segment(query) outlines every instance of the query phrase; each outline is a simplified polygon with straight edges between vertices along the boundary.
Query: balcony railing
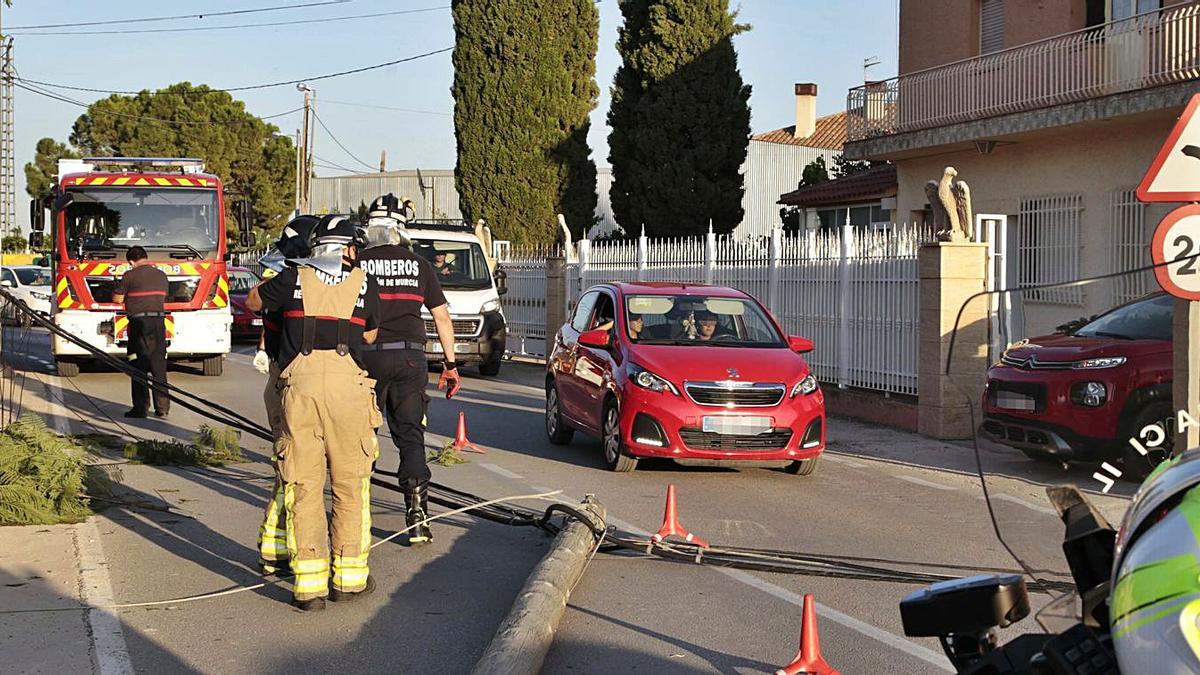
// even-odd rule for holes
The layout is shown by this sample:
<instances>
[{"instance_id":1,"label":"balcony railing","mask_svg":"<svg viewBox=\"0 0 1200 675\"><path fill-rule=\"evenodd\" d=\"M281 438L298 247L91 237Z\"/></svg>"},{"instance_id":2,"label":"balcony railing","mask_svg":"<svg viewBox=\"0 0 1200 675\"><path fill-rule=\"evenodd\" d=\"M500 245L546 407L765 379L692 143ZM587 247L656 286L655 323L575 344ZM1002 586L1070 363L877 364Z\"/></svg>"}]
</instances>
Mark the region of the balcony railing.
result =
<instances>
[{"instance_id":1,"label":"balcony railing","mask_svg":"<svg viewBox=\"0 0 1200 675\"><path fill-rule=\"evenodd\" d=\"M848 139L854 141L943 126L1200 78L1200 2L1170 7L985 55L923 70L850 89L847 100Z\"/></svg>"}]
</instances>

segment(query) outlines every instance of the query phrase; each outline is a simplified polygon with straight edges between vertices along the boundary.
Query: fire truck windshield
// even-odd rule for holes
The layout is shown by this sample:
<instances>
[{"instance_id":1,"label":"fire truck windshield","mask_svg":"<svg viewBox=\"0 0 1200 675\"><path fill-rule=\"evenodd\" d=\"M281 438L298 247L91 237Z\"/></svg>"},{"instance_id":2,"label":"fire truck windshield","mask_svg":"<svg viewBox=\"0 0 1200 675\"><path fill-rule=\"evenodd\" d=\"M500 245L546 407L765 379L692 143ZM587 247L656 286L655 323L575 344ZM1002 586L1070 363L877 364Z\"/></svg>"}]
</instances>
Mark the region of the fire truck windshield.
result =
<instances>
[{"instance_id":1,"label":"fire truck windshield","mask_svg":"<svg viewBox=\"0 0 1200 675\"><path fill-rule=\"evenodd\" d=\"M65 214L65 235L69 253L81 258L90 252L105 251L141 246L147 249L178 249L207 257L217 249L220 235L217 193L212 189L95 188L86 190L70 190L74 200L67 206Z\"/></svg>"}]
</instances>

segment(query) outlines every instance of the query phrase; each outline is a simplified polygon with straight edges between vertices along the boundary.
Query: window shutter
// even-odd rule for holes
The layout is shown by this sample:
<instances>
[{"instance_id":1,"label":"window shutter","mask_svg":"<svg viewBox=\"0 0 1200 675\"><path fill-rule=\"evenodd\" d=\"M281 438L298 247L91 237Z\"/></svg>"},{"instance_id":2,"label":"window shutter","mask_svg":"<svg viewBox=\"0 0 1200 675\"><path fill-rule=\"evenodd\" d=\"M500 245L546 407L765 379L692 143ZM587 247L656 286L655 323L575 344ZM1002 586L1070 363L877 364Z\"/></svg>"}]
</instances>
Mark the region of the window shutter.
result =
<instances>
[{"instance_id":1,"label":"window shutter","mask_svg":"<svg viewBox=\"0 0 1200 675\"><path fill-rule=\"evenodd\" d=\"M986 54L1002 50L1004 46L1004 0L982 0L980 13L980 54Z\"/></svg>"}]
</instances>

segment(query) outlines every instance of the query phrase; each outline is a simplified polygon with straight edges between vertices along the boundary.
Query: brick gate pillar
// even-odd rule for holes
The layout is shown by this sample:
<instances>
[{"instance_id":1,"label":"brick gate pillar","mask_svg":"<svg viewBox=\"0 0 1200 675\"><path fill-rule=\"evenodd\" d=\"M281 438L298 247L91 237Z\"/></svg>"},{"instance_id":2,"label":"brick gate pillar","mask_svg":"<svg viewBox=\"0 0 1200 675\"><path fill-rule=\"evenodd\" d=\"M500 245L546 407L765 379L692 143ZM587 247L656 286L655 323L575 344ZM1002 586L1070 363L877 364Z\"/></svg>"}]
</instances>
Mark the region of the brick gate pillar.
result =
<instances>
[{"instance_id":1,"label":"brick gate pillar","mask_svg":"<svg viewBox=\"0 0 1200 675\"><path fill-rule=\"evenodd\" d=\"M981 422L980 401L985 383L989 337L989 305L986 295L975 299L963 309L948 375L946 365L952 335L960 307L973 294L984 290L987 261L986 243L944 243L922 246L918 253L919 288L918 429L921 434L940 439L962 439L974 436L970 410L974 408L976 425Z\"/></svg>"}]
</instances>

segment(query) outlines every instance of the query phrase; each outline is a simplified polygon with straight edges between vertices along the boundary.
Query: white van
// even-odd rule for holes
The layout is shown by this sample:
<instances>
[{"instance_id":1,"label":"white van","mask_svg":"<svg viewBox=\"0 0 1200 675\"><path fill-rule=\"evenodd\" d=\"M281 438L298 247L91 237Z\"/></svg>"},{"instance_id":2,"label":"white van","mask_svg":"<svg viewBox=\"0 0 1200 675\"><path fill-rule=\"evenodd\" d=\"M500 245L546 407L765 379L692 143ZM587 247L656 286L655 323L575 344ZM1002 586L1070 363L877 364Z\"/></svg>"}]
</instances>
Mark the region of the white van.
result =
<instances>
[{"instance_id":1,"label":"white van","mask_svg":"<svg viewBox=\"0 0 1200 675\"><path fill-rule=\"evenodd\" d=\"M503 273L494 272L491 259L485 253L485 246L471 226L461 221L418 221L409 222L406 229L414 251L434 264L438 280L447 299L455 333L455 359L459 364L478 365L481 375L494 376L499 373L506 347L506 323L500 304L500 296L506 292ZM426 356L429 361L440 361L444 358L431 315L423 308L422 312L427 332Z\"/></svg>"}]
</instances>

